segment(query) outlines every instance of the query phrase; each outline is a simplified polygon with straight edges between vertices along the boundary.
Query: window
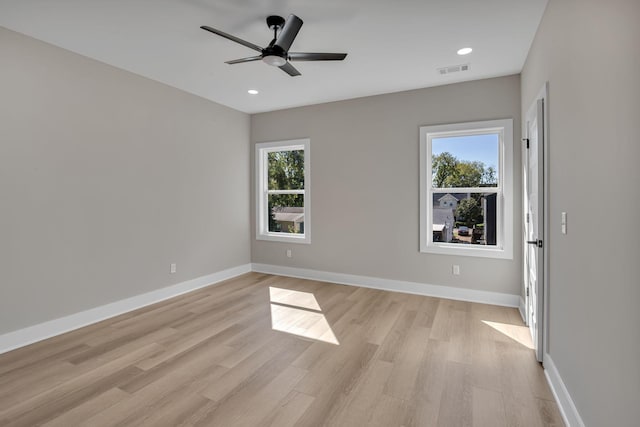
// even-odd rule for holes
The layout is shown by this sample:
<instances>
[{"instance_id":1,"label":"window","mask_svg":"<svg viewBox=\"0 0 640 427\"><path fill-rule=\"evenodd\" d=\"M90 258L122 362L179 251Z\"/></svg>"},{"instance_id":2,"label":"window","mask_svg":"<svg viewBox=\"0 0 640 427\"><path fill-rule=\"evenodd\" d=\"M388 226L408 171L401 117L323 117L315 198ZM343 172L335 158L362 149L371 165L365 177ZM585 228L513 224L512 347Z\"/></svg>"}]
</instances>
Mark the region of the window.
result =
<instances>
[{"instance_id":1,"label":"window","mask_svg":"<svg viewBox=\"0 0 640 427\"><path fill-rule=\"evenodd\" d=\"M287 141L256 144L256 221L256 239L261 240L282 241L289 242L310 243L310 231L309 224L310 210L309 173L310 139L305 139Z\"/></svg>"},{"instance_id":2,"label":"window","mask_svg":"<svg viewBox=\"0 0 640 427\"><path fill-rule=\"evenodd\" d=\"M512 165L513 124L511 119L420 127L420 252L513 259L513 224Z\"/></svg>"}]
</instances>

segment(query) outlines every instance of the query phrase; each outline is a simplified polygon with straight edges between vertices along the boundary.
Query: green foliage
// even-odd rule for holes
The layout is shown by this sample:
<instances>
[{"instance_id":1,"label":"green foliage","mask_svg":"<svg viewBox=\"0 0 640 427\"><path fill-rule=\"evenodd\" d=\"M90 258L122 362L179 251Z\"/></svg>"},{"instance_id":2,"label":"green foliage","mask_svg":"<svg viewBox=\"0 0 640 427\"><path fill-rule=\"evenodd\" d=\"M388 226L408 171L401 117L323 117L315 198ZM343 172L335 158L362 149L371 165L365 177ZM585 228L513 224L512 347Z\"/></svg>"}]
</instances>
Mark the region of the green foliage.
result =
<instances>
[{"instance_id":1,"label":"green foliage","mask_svg":"<svg viewBox=\"0 0 640 427\"><path fill-rule=\"evenodd\" d=\"M455 179L454 183L456 187L476 187L480 185L484 171L484 166L482 162L474 161L475 162L459 161L454 175Z\"/></svg>"},{"instance_id":2,"label":"green foliage","mask_svg":"<svg viewBox=\"0 0 640 427\"><path fill-rule=\"evenodd\" d=\"M481 184L485 186L497 186L497 173L496 169L492 166L488 166L483 172Z\"/></svg>"},{"instance_id":3,"label":"green foliage","mask_svg":"<svg viewBox=\"0 0 640 427\"><path fill-rule=\"evenodd\" d=\"M285 190L304 189L304 150L287 150L268 153L269 190Z\"/></svg>"},{"instance_id":4,"label":"green foliage","mask_svg":"<svg viewBox=\"0 0 640 427\"><path fill-rule=\"evenodd\" d=\"M466 226L473 227L477 223L482 222L482 209L479 201L472 197L473 198L464 199L460 201L456 209L456 219L459 221L464 222Z\"/></svg>"},{"instance_id":5,"label":"green foliage","mask_svg":"<svg viewBox=\"0 0 640 427\"><path fill-rule=\"evenodd\" d=\"M495 168L491 167L485 167L484 163L477 161L463 161L458 159L449 152L444 152L438 155L432 157L432 171L433 187L438 188L475 187L486 186L493 186L497 185L497 176Z\"/></svg>"},{"instance_id":6,"label":"green foliage","mask_svg":"<svg viewBox=\"0 0 640 427\"><path fill-rule=\"evenodd\" d=\"M268 165L268 190L291 190L304 189L304 150L286 150L284 151L270 152L267 157ZM269 230L276 230L277 226L274 216L273 208L288 207L304 207L304 196L297 194L279 194L277 195L269 195L268 200L269 224ZM288 232L293 232L290 230L282 230Z\"/></svg>"},{"instance_id":7,"label":"green foliage","mask_svg":"<svg viewBox=\"0 0 640 427\"><path fill-rule=\"evenodd\" d=\"M441 188L452 187L451 182L457 179L457 166L459 162L457 158L448 152L444 152L433 157L432 162L433 184L435 188Z\"/></svg>"}]
</instances>

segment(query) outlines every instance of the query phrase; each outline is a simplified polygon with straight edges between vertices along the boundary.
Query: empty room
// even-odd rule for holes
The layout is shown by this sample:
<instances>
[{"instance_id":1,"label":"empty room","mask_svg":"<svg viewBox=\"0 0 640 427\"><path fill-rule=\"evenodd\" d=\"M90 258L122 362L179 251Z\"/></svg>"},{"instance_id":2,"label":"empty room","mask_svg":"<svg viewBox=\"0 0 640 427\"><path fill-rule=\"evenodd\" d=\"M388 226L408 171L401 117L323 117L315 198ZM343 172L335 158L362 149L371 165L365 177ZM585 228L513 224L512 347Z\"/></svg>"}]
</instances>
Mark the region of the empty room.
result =
<instances>
[{"instance_id":1,"label":"empty room","mask_svg":"<svg viewBox=\"0 0 640 427\"><path fill-rule=\"evenodd\" d=\"M342 426L419 427L442 426L638 426L640 422L640 160L640 0L403 0L399 1L223 0L58 0L0 0L0 426L29 426Z\"/></svg>"}]
</instances>

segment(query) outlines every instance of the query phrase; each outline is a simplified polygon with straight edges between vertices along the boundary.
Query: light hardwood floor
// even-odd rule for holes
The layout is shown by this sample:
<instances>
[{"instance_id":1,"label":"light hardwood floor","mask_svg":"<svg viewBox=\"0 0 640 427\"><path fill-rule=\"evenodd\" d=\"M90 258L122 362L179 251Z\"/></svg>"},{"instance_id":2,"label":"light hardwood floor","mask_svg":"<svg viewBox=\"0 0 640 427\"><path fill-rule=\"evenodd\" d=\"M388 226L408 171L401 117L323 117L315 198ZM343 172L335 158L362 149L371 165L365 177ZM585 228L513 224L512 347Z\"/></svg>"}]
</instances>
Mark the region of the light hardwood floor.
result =
<instances>
[{"instance_id":1,"label":"light hardwood floor","mask_svg":"<svg viewBox=\"0 0 640 427\"><path fill-rule=\"evenodd\" d=\"M257 426L522 426L563 425L540 365L534 359L529 336L516 309L403 294L261 274L250 274L92 325L0 356L0 425L5 426Z\"/></svg>"}]
</instances>

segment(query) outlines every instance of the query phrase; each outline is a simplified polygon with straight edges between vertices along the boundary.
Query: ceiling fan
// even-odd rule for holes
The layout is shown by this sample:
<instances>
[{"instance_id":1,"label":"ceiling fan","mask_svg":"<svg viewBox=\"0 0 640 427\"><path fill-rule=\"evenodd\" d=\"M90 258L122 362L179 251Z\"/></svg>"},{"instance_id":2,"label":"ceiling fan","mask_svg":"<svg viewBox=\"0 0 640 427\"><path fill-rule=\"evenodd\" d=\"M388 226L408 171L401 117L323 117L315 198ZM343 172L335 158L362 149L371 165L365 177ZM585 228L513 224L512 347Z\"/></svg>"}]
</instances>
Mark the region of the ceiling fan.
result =
<instances>
[{"instance_id":1,"label":"ceiling fan","mask_svg":"<svg viewBox=\"0 0 640 427\"><path fill-rule=\"evenodd\" d=\"M298 76L302 74L288 61L315 61L342 60L348 55L345 53L322 53L288 52L303 23L302 19L292 14L286 20L280 16L271 15L266 18L268 27L274 31L274 37L267 47L263 48L252 43L208 26L201 26L200 28L223 37L259 52L260 55L233 60L226 61L227 64L235 64L254 61L261 60L269 65L276 66L291 76Z\"/></svg>"}]
</instances>

